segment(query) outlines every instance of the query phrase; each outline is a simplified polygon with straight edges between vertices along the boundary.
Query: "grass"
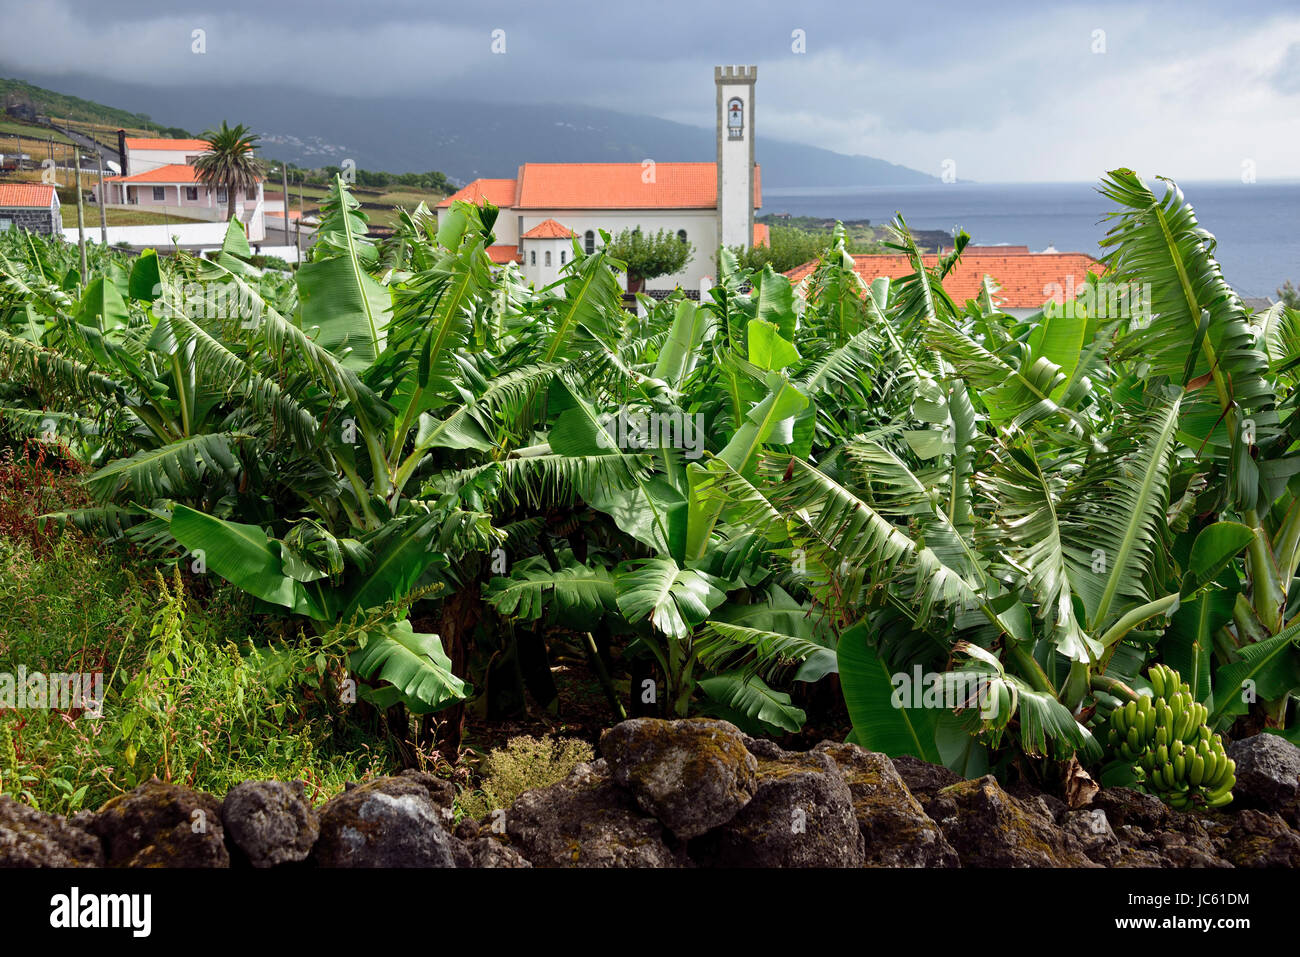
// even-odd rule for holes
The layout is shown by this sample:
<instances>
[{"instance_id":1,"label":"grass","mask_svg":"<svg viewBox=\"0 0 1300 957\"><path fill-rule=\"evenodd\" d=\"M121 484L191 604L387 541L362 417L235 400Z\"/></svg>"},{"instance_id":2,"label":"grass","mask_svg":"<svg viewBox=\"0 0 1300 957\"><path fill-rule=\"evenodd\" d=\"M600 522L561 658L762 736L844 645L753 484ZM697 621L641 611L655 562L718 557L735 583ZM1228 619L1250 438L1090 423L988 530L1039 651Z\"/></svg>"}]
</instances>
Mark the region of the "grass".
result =
<instances>
[{"instance_id":1,"label":"grass","mask_svg":"<svg viewBox=\"0 0 1300 957\"><path fill-rule=\"evenodd\" d=\"M447 195L440 192L409 187L397 187L389 189L364 187L355 185L350 187L352 193L360 202L370 224L379 227L392 228L398 223L398 207L413 211L420 202L425 202L431 210ZM300 191L309 216L318 214L320 204L329 194L329 188L310 185L300 186L291 184L289 188L291 209L298 210ZM276 183L268 183L266 195L268 200L280 198L281 193Z\"/></svg>"},{"instance_id":2,"label":"grass","mask_svg":"<svg viewBox=\"0 0 1300 957\"><path fill-rule=\"evenodd\" d=\"M109 549L74 531L40 530L38 513L83 501L75 481L45 467L40 453L0 458L0 673L99 673L105 694L99 718L78 710L0 710L0 789L44 810L65 814L99 805L151 776L222 795L237 782L250 779L303 779L317 802L341 790L346 782L396 771L394 753L332 702L342 662L328 650L267 629L251 611L247 598L223 583L162 573L155 564L121 546Z\"/></svg>"},{"instance_id":3,"label":"grass","mask_svg":"<svg viewBox=\"0 0 1300 957\"><path fill-rule=\"evenodd\" d=\"M107 212L107 221L109 226L127 226L193 223L206 221L161 214L144 210L109 208ZM100 228L99 207L92 204L86 204L83 211L85 226L90 237L98 239L94 231ZM61 210L64 227L74 227L78 224L75 200L71 202L63 202Z\"/></svg>"},{"instance_id":4,"label":"grass","mask_svg":"<svg viewBox=\"0 0 1300 957\"><path fill-rule=\"evenodd\" d=\"M37 124L26 123L10 119L0 119L0 153L8 154L13 151L13 137L16 133L23 139L34 146L39 145L43 150L51 136L55 143L71 145L72 141L62 133ZM33 152L28 147L25 152Z\"/></svg>"}]
</instances>

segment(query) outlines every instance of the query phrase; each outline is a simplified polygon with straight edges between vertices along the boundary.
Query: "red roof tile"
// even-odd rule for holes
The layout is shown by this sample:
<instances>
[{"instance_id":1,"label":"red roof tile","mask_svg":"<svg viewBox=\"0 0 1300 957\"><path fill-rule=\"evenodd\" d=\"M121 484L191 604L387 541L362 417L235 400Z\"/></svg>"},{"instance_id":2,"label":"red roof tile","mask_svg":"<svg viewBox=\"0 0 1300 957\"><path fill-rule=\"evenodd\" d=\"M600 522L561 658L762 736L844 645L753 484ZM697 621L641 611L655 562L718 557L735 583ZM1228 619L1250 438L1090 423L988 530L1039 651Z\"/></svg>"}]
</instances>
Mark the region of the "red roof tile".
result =
<instances>
[{"instance_id":1,"label":"red roof tile","mask_svg":"<svg viewBox=\"0 0 1300 957\"><path fill-rule=\"evenodd\" d=\"M1052 285L1062 291L1072 284L1076 289L1085 282L1088 273L1101 274L1104 270L1102 264L1084 253L1023 253L997 254L981 251L971 254L969 249L943 283L946 292L960 305L980 295L984 275L990 275L1001 286L997 296L1003 308L1037 309L1053 296ZM856 273L868 284L878 277L901 278L913 273L908 257L900 255L864 255L854 255ZM818 264L809 262L786 273L792 282L798 282L811 274ZM932 254L921 257L927 268L934 267L938 257Z\"/></svg>"},{"instance_id":2,"label":"red roof tile","mask_svg":"<svg viewBox=\"0 0 1300 957\"><path fill-rule=\"evenodd\" d=\"M128 176L105 177L105 181L123 182L128 184L147 183L167 184L194 183L198 181L195 168L186 164L169 164L154 169Z\"/></svg>"},{"instance_id":3,"label":"red roof tile","mask_svg":"<svg viewBox=\"0 0 1300 957\"><path fill-rule=\"evenodd\" d=\"M968 245L965 249L964 255L980 254L1021 255L1031 255L1028 245L994 245L986 246ZM943 254L950 254L953 248L949 246L942 249Z\"/></svg>"},{"instance_id":4,"label":"red roof tile","mask_svg":"<svg viewBox=\"0 0 1300 957\"><path fill-rule=\"evenodd\" d=\"M195 184L200 182L194 167L186 164L169 164L154 169L128 176L119 176L105 177L105 182L119 182L129 184Z\"/></svg>"},{"instance_id":5,"label":"red roof tile","mask_svg":"<svg viewBox=\"0 0 1300 957\"><path fill-rule=\"evenodd\" d=\"M558 238L570 238L576 235L573 231L552 219L548 219L524 232L521 238L527 239Z\"/></svg>"},{"instance_id":6,"label":"red roof tile","mask_svg":"<svg viewBox=\"0 0 1300 957\"><path fill-rule=\"evenodd\" d=\"M715 163L665 163L654 165L652 181L646 182L649 169L640 163L528 163L520 167L515 208L590 209L652 209L717 208L717 172ZM761 206L761 172L755 166L755 207Z\"/></svg>"},{"instance_id":7,"label":"red roof tile","mask_svg":"<svg viewBox=\"0 0 1300 957\"><path fill-rule=\"evenodd\" d=\"M522 263L522 258L519 254L517 245L511 244L507 245L494 245L487 247L487 252L493 263L504 264L511 262Z\"/></svg>"},{"instance_id":8,"label":"red roof tile","mask_svg":"<svg viewBox=\"0 0 1300 957\"><path fill-rule=\"evenodd\" d=\"M473 181L438 204L437 208L448 208L454 201L465 201L480 206L484 200L498 207L510 207L514 205L516 179L499 179L481 178Z\"/></svg>"},{"instance_id":9,"label":"red roof tile","mask_svg":"<svg viewBox=\"0 0 1300 957\"><path fill-rule=\"evenodd\" d=\"M200 139L137 138L127 137L125 143L128 149L143 150L208 151L210 145L208 141Z\"/></svg>"},{"instance_id":10,"label":"red roof tile","mask_svg":"<svg viewBox=\"0 0 1300 957\"><path fill-rule=\"evenodd\" d=\"M0 185L0 207L19 208L48 208L52 206L56 195L55 186L42 184L4 183Z\"/></svg>"},{"instance_id":11,"label":"red roof tile","mask_svg":"<svg viewBox=\"0 0 1300 957\"><path fill-rule=\"evenodd\" d=\"M654 169L654 182L644 182L645 168L639 163L528 163L520 167L518 179L478 179L438 204L438 208L446 208L459 199L481 205L484 199L500 207L546 209L648 209L716 208L716 163L658 163ZM761 207L761 167L755 166L755 208Z\"/></svg>"},{"instance_id":12,"label":"red roof tile","mask_svg":"<svg viewBox=\"0 0 1300 957\"><path fill-rule=\"evenodd\" d=\"M770 246L770 230L768 225L763 223L755 223L753 229L752 246Z\"/></svg>"}]
</instances>

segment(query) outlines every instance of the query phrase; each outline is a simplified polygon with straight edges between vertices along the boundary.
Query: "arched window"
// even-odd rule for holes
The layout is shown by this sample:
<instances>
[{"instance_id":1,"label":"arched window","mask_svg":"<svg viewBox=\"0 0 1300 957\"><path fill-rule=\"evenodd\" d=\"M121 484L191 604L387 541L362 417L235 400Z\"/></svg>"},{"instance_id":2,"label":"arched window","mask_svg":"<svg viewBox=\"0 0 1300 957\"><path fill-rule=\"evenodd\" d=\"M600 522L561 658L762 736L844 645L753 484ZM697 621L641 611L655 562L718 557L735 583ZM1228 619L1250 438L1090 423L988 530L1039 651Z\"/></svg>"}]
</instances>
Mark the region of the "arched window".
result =
<instances>
[{"instance_id":1,"label":"arched window","mask_svg":"<svg viewBox=\"0 0 1300 957\"><path fill-rule=\"evenodd\" d=\"M530 265L535 266L536 264L536 251L530 251Z\"/></svg>"},{"instance_id":2,"label":"arched window","mask_svg":"<svg viewBox=\"0 0 1300 957\"><path fill-rule=\"evenodd\" d=\"M560 254L560 265L565 265L566 261L566 251L561 249Z\"/></svg>"},{"instance_id":3,"label":"arched window","mask_svg":"<svg viewBox=\"0 0 1300 957\"><path fill-rule=\"evenodd\" d=\"M595 233L591 230L586 230L584 238L584 243L585 253L589 255L593 254L595 251Z\"/></svg>"},{"instance_id":4,"label":"arched window","mask_svg":"<svg viewBox=\"0 0 1300 957\"><path fill-rule=\"evenodd\" d=\"M743 115L744 106L742 101L738 96L730 100L728 106L728 117L727 122L729 139L743 139L744 120Z\"/></svg>"},{"instance_id":5,"label":"arched window","mask_svg":"<svg viewBox=\"0 0 1300 957\"><path fill-rule=\"evenodd\" d=\"M687 233L685 229L679 229L677 236L680 241L684 243L687 241Z\"/></svg>"},{"instance_id":6,"label":"arched window","mask_svg":"<svg viewBox=\"0 0 1300 957\"><path fill-rule=\"evenodd\" d=\"M552 265L552 254L550 250L546 250L544 254L544 265L548 267Z\"/></svg>"}]
</instances>

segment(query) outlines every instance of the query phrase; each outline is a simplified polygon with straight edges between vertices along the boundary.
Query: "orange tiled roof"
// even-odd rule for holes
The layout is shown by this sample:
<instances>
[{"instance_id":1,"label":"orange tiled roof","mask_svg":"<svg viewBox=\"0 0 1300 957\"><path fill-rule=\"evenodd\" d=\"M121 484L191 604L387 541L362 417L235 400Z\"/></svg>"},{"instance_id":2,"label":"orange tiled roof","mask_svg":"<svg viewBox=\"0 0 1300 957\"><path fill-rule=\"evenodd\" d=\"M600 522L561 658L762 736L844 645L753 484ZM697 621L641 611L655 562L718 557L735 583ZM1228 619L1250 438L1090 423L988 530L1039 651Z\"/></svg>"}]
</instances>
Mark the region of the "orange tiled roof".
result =
<instances>
[{"instance_id":1,"label":"orange tiled roof","mask_svg":"<svg viewBox=\"0 0 1300 957\"><path fill-rule=\"evenodd\" d=\"M200 183L195 167L185 164L169 164L158 168L127 176L105 177L105 182L119 182L129 184L195 184ZM259 183L263 179L258 177Z\"/></svg>"},{"instance_id":2,"label":"orange tiled roof","mask_svg":"<svg viewBox=\"0 0 1300 957\"><path fill-rule=\"evenodd\" d=\"M1104 266L1085 253L994 253L981 251L971 254L969 248L944 281L944 289L959 305L981 294L983 276L989 275L1001 285L997 297L1003 308L1038 309L1052 296L1050 288L1054 283L1062 290L1072 285L1077 288L1085 282L1088 273L1102 274ZM854 255L855 271L867 284L879 277L898 279L913 273L910 261L904 255ZM792 282L798 282L814 272L817 263L809 262L786 273ZM930 253L921 258L927 268L935 267L938 257Z\"/></svg>"},{"instance_id":3,"label":"orange tiled roof","mask_svg":"<svg viewBox=\"0 0 1300 957\"><path fill-rule=\"evenodd\" d=\"M480 206L484 200L498 207L509 207L514 206L516 179L499 179L481 178L473 181L438 204L437 208L448 208L454 201L466 201Z\"/></svg>"},{"instance_id":4,"label":"orange tiled roof","mask_svg":"<svg viewBox=\"0 0 1300 957\"><path fill-rule=\"evenodd\" d=\"M717 171L715 163L665 163L655 164L653 181L645 182L647 169L640 163L526 163L520 169L515 208L596 209L652 209L715 208L717 204ZM761 206L761 173L755 166L755 207Z\"/></svg>"},{"instance_id":5,"label":"orange tiled roof","mask_svg":"<svg viewBox=\"0 0 1300 957\"><path fill-rule=\"evenodd\" d=\"M517 245L513 244L507 245L494 245L487 247L486 251L493 263L500 264L505 264L510 262L514 262L518 263L522 262L522 258L519 254Z\"/></svg>"},{"instance_id":6,"label":"orange tiled roof","mask_svg":"<svg viewBox=\"0 0 1300 957\"><path fill-rule=\"evenodd\" d=\"M522 234L522 238L528 239L557 238L570 238L575 235L573 231L552 219L548 219Z\"/></svg>"},{"instance_id":7,"label":"orange tiled roof","mask_svg":"<svg viewBox=\"0 0 1300 957\"><path fill-rule=\"evenodd\" d=\"M752 245L756 247L770 245L770 230L768 225L763 223L755 223L753 229Z\"/></svg>"},{"instance_id":8,"label":"orange tiled roof","mask_svg":"<svg viewBox=\"0 0 1300 957\"><path fill-rule=\"evenodd\" d=\"M131 184L144 183L173 184L184 183L188 184L198 182L195 168L186 164L168 164L155 169L128 176L105 177L105 181L113 181Z\"/></svg>"},{"instance_id":9,"label":"orange tiled roof","mask_svg":"<svg viewBox=\"0 0 1300 957\"><path fill-rule=\"evenodd\" d=\"M717 206L717 172L715 163L657 163L652 183L644 180L646 169L639 163L527 163L519 167L517 179L477 179L438 205L446 209L453 201L464 200L479 204L485 199L497 206L521 209L711 209ZM761 168L755 165L754 205L761 208Z\"/></svg>"},{"instance_id":10,"label":"orange tiled roof","mask_svg":"<svg viewBox=\"0 0 1300 957\"><path fill-rule=\"evenodd\" d=\"M128 149L145 150L208 151L210 142L200 139L139 138L138 138L126 137L125 142Z\"/></svg>"},{"instance_id":11,"label":"orange tiled roof","mask_svg":"<svg viewBox=\"0 0 1300 957\"><path fill-rule=\"evenodd\" d=\"M48 208L52 206L56 195L55 186L42 184L6 183L0 185L0 207L19 208Z\"/></svg>"},{"instance_id":12,"label":"orange tiled roof","mask_svg":"<svg viewBox=\"0 0 1300 957\"><path fill-rule=\"evenodd\" d=\"M1031 255L1030 251L1027 245L994 245L986 246L968 245L965 249L965 255L979 254L1002 255ZM951 254L953 246L941 249L944 255Z\"/></svg>"}]
</instances>

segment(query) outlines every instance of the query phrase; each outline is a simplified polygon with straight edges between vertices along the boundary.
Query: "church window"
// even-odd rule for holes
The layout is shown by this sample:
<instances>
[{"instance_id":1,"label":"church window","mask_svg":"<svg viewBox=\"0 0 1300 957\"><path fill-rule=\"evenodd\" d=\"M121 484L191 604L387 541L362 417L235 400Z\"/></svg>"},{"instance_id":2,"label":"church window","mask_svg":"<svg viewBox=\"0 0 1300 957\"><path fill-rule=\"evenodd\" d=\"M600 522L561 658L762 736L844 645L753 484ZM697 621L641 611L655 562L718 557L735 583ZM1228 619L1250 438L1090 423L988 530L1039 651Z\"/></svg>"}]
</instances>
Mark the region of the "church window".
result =
<instances>
[{"instance_id":1,"label":"church window","mask_svg":"<svg viewBox=\"0 0 1300 957\"><path fill-rule=\"evenodd\" d=\"M687 233L685 229L679 229L677 236L680 241L684 243L687 241Z\"/></svg>"},{"instance_id":2,"label":"church window","mask_svg":"<svg viewBox=\"0 0 1300 957\"><path fill-rule=\"evenodd\" d=\"M536 250L530 252L530 265L536 266Z\"/></svg>"},{"instance_id":3,"label":"church window","mask_svg":"<svg viewBox=\"0 0 1300 957\"><path fill-rule=\"evenodd\" d=\"M727 122L729 139L743 139L744 132L743 101L738 97L734 97L729 101Z\"/></svg>"},{"instance_id":4,"label":"church window","mask_svg":"<svg viewBox=\"0 0 1300 957\"><path fill-rule=\"evenodd\" d=\"M595 233L591 230L587 230L584 237L585 253L589 255L593 254L595 250Z\"/></svg>"},{"instance_id":5,"label":"church window","mask_svg":"<svg viewBox=\"0 0 1300 957\"><path fill-rule=\"evenodd\" d=\"M545 261L544 265L548 267L552 265L552 255L550 249L544 252Z\"/></svg>"},{"instance_id":6,"label":"church window","mask_svg":"<svg viewBox=\"0 0 1300 957\"><path fill-rule=\"evenodd\" d=\"M560 252L560 265L565 265L566 261L566 251L562 250Z\"/></svg>"}]
</instances>

